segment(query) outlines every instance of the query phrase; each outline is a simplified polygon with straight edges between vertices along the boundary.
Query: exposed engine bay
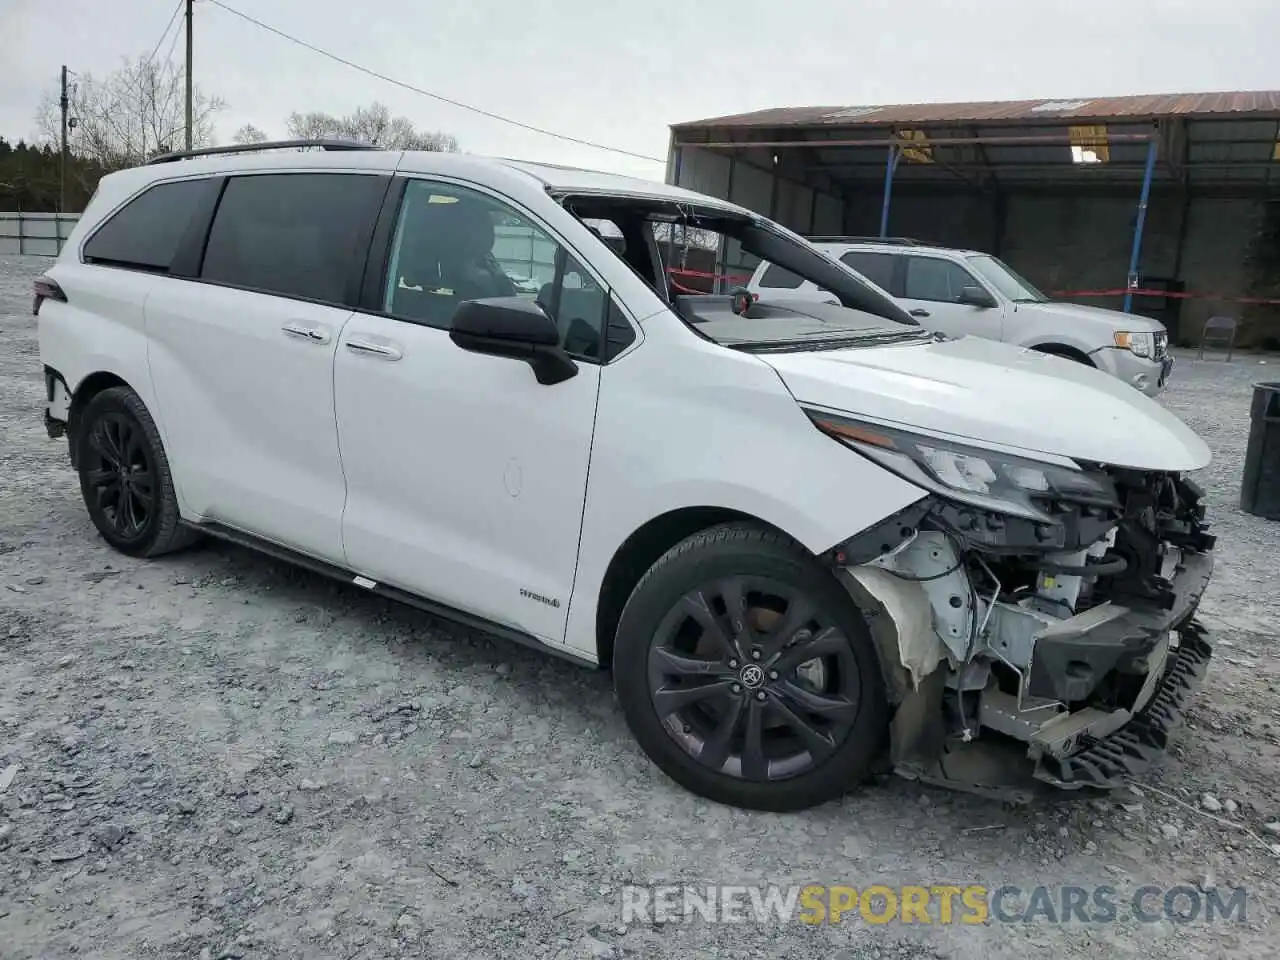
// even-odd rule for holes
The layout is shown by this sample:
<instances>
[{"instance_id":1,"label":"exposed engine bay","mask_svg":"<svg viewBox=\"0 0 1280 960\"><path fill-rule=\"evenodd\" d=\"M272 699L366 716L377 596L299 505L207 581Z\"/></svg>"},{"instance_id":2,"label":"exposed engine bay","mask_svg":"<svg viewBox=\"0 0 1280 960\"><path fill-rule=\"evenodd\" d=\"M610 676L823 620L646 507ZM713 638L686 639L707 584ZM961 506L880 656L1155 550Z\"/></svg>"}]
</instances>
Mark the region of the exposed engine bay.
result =
<instances>
[{"instance_id":1,"label":"exposed engine bay","mask_svg":"<svg viewBox=\"0 0 1280 960\"><path fill-rule=\"evenodd\" d=\"M1214 537L1207 532L1200 488L1180 475L1087 465L1093 487L1074 496L1030 497L1025 518L932 496L833 551L828 560L847 571L849 587L870 617L896 709L892 748L894 769L907 776L1002 796L1010 778L1001 764L975 748L980 742L1017 755L1038 781L1068 788L1114 786L1155 759L1204 674L1211 651L1194 614L1212 573Z\"/></svg>"}]
</instances>

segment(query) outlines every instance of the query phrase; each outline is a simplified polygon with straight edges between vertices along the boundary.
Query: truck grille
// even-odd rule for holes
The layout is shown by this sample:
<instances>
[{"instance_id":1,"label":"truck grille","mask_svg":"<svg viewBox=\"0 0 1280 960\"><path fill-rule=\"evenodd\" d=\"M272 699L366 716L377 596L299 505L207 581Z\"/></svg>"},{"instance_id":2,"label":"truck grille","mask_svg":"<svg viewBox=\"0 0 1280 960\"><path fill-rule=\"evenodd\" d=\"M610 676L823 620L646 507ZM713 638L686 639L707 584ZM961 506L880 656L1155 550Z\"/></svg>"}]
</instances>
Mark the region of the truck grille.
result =
<instances>
[{"instance_id":1,"label":"truck grille","mask_svg":"<svg viewBox=\"0 0 1280 960\"><path fill-rule=\"evenodd\" d=\"M1168 354L1168 335L1166 331L1159 331L1154 334L1154 353L1156 359L1164 359Z\"/></svg>"}]
</instances>

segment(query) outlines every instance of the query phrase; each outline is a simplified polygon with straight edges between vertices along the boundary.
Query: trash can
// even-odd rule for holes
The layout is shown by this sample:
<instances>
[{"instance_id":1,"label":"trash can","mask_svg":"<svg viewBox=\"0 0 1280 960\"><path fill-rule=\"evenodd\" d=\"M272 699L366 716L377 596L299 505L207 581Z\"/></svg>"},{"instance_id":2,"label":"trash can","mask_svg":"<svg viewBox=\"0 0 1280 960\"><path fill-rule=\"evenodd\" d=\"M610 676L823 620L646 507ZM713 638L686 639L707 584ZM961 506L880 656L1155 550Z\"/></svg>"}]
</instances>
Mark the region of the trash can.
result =
<instances>
[{"instance_id":1,"label":"trash can","mask_svg":"<svg viewBox=\"0 0 1280 960\"><path fill-rule=\"evenodd\" d=\"M1280 520L1280 381L1255 383L1251 415L1251 423L1241 488L1241 509L1250 514L1273 520Z\"/></svg>"}]
</instances>

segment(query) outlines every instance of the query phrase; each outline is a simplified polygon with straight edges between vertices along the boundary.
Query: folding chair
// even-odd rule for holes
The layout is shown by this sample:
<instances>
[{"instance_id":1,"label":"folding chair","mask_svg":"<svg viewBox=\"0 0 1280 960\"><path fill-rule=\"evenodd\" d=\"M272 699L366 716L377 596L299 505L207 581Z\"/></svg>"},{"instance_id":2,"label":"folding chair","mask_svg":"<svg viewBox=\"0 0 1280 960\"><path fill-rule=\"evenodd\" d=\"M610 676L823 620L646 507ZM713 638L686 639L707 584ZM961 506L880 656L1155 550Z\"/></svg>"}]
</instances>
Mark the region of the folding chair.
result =
<instances>
[{"instance_id":1,"label":"folding chair","mask_svg":"<svg viewBox=\"0 0 1280 960\"><path fill-rule=\"evenodd\" d=\"M1227 363L1231 360L1238 323L1235 317L1215 316L1209 318L1204 325L1198 355L1198 359L1203 359L1206 344L1212 339L1219 344L1225 344L1227 353L1226 358Z\"/></svg>"}]
</instances>

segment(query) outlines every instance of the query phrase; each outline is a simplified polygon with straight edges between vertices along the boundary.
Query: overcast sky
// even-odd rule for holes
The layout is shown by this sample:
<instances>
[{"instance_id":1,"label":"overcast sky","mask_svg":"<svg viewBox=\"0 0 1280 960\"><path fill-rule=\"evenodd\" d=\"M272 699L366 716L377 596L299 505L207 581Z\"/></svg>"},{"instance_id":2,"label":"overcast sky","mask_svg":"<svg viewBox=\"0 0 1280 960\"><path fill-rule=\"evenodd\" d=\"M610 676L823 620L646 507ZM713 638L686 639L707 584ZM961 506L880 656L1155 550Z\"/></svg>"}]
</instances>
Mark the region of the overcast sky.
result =
<instances>
[{"instance_id":1,"label":"overcast sky","mask_svg":"<svg viewBox=\"0 0 1280 960\"><path fill-rule=\"evenodd\" d=\"M1273 0L763 0L451 0L225 0L229 5L317 46L427 90L535 125L659 158L666 157L669 123L777 106L844 105L1269 89L1280 88L1275 38L1280 35L1280 2ZM246 121L279 136L291 110L343 113L378 99L422 127L452 132L466 151L595 167L662 179L664 166L541 136L411 93L307 51L200 0L194 17L196 84L228 102L217 123L222 141ZM0 0L0 134L12 140L35 133L34 113L43 91L56 90L59 67L97 75L109 73L124 56L148 55L160 39L177 0Z\"/></svg>"}]
</instances>

